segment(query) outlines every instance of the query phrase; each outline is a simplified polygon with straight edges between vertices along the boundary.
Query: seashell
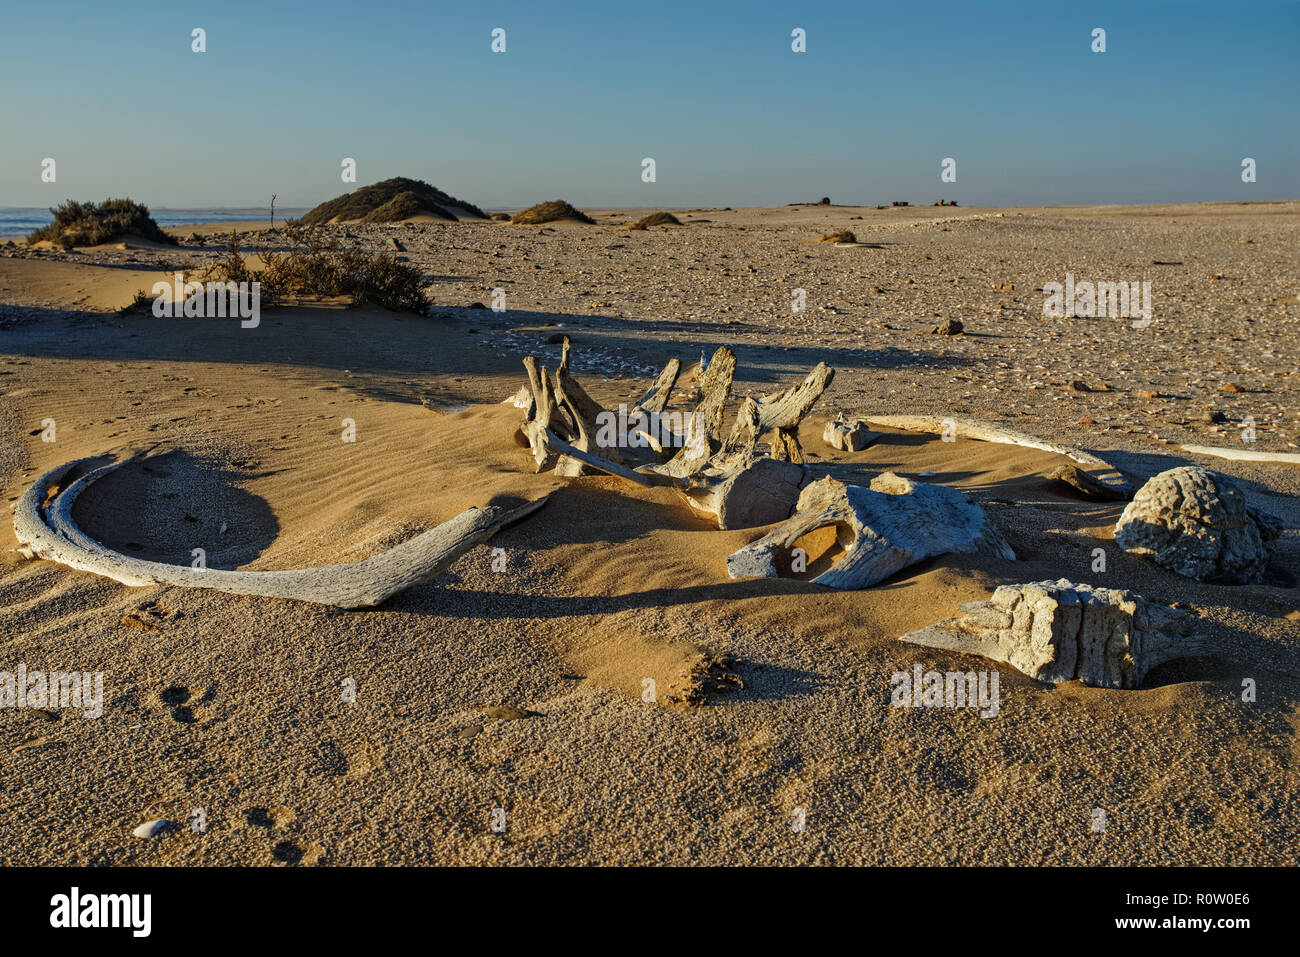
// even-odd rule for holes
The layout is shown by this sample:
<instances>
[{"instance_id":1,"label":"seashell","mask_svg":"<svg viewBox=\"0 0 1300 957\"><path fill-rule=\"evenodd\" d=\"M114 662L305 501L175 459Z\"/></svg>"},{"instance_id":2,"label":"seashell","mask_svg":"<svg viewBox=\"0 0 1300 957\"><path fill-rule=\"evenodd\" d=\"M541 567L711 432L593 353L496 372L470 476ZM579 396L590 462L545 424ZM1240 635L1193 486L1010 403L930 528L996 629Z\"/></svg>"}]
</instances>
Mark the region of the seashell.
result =
<instances>
[{"instance_id":1,"label":"seashell","mask_svg":"<svg viewBox=\"0 0 1300 957\"><path fill-rule=\"evenodd\" d=\"M168 822L163 819L154 819L145 822L136 827L132 832L133 836L140 838L150 838L155 836L162 831Z\"/></svg>"}]
</instances>

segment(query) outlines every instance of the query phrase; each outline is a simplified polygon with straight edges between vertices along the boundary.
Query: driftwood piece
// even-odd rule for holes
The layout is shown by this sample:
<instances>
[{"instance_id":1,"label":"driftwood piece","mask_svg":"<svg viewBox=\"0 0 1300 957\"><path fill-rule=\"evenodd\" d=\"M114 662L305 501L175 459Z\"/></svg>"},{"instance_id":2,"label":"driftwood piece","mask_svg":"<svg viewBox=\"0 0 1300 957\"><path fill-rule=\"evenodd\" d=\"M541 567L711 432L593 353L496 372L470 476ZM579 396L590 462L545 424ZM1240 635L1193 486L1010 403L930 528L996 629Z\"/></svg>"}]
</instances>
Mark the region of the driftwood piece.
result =
<instances>
[{"instance_id":1,"label":"driftwood piece","mask_svg":"<svg viewBox=\"0 0 1300 957\"><path fill-rule=\"evenodd\" d=\"M1206 637L1191 633L1195 622L1188 612L1149 602L1131 592L1072 583L1064 580L998 586L990 600L959 605L962 614L901 637L904 642L981 656L1006 663L1037 680L1054 683L1081 679L1087 684L1113 688L1137 688L1151 669L1169 660L1206 653Z\"/></svg>"},{"instance_id":2,"label":"driftwood piece","mask_svg":"<svg viewBox=\"0 0 1300 957\"><path fill-rule=\"evenodd\" d=\"M850 486L828 476L803 488L794 515L771 532L727 558L730 577L776 577L793 564L792 552L803 538L821 528L834 527L842 554L832 566L811 579L815 583L842 589L868 588L911 564L933 556L950 553L982 554L1012 560L1016 555L982 509L957 490L946 486L922 484L886 471L872 480L870 488Z\"/></svg>"},{"instance_id":3,"label":"driftwood piece","mask_svg":"<svg viewBox=\"0 0 1300 957\"><path fill-rule=\"evenodd\" d=\"M449 521L380 554L359 561L308 569L279 571L234 571L188 567L138 559L116 552L85 534L74 521L71 510L79 495L98 479L140 456L136 455L88 472L65 485L66 480L92 459L78 460L49 471L37 479L15 506L14 531L24 553L112 579L129 586L160 584L211 589L228 593L294 599L348 609L372 607L401 591L434 578L468 550L492 536L497 530L532 513L544 504L545 498L512 510L494 506L468 509ZM59 492L49 499L51 489L59 486Z\"/></svg>"},{"instance_id":4,"label":"driftwood piece","mask_svg":"<svg viewBox=\"0 0 1300 957\"><path fill-rule=\"evenodd\" d=\"M1132 494L1134 488L1118 469L1091 453L1058 445L1028 434L993 424L970 419L932 416L888 415L884 416L868 416L867 421L873 424L900 430L936 434L951 433L961 437L1003 444L1011 444L1051 452L1065 456L1093 472L1093 478L1127 497Z\"/></svg>"},{"instance_id":5,"label":"driftwood piece","mask_svg":"<svg viewBox=\"0 0 1300 957\"><path fill-rule=\"evenodd\" d=\"M834 369L820 362L802 382L783 391L757 399L745 399L731 435L726 444L728 449L751 448L770 434L772 456L797 463L803 463L802 450L797 436L799 424L834 379Z\"/></svg>"}]
</instances>

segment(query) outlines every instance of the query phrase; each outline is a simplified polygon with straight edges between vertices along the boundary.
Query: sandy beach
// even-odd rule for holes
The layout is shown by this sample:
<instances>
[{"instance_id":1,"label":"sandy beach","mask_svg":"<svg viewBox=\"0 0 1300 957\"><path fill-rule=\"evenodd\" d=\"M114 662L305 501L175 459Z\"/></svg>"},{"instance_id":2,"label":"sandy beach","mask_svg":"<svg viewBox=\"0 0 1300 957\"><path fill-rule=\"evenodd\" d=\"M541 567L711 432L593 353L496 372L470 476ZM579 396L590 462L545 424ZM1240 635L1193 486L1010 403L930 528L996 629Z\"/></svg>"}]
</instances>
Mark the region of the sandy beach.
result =
<instances>
[{"instance_id":1,"label":"sandy beach","mask_svg":"<svg viewBox=\"0 0 1300 957\"><path fill-rule=\"evenodd\" d=\"M11 509L39 474L71 460L155 447L168 453L130 463L86 491L72 513L88 536L125 555L185 566L198 546L212 569L281 570L355 561L382 552L475 506L550 498L539 511L464 554L446 572L367 611L161 585L134 587L19 553L11 522L0 523L0 666L104 672L103 718L50 709L0 709L0 862L7 865L734 864L1296 864L1300 793L1300 476L1296 466L1198 456L1182 445L1240 448L1248 419L1257 452L1300 451L1300 312L1296 284L1300 202L1029 208L801 206L673 211L683 225L625 228L650 210L587 210L596 224L465 221L324 227L373 254L389 249L423 273L430 316L326 303L264 310L255 329L232 319L161 319L129 306L138 290L216 261L227 224L173 229L180 246L122 243L67 250L0 244L0 488ZM863 485L884 471L959 489L984 510L1018 557L946 554L911 565L874 587L843 591L793 579L731 579L726 558L771 529L720 529L685 508L673 490L535 470L514 404L529 354L554 369L568 335L575 377L605 409L637 400L673 356L688 369L725 344L737 356L733 402L786 389L823 361L836 377L798 429L809 472ZM991 422L1102 457L1138 487L1159 471L1195 463L1232 477L1250 502L1287 523L1260 583L1199 583L1117 548L1113 530L1126 502L1088 500L1047 480L1061 453L891 429L862 452L837 451L821 441L824 424L839 415L945 415ZM1038 682L1007 665L897 640L1008 584L1062 579L1121 589L1194 613L1207 652L1157 667L1136 690ZM995 719L968 709L891 707L891 675L934 670L998 670L1001 702ZM1044 316L1045 284L1077 279L1151 282L1152 320ZM251 261L284 238L248 223L241 252ZM151 841L131 834L151 818L172 823ZM669 408L688 408L693 379L682 376ZM959 336L930 331L950 317L963 325ZM846 229L854 244L816 242Z\"/></svg>"}]
</instances>

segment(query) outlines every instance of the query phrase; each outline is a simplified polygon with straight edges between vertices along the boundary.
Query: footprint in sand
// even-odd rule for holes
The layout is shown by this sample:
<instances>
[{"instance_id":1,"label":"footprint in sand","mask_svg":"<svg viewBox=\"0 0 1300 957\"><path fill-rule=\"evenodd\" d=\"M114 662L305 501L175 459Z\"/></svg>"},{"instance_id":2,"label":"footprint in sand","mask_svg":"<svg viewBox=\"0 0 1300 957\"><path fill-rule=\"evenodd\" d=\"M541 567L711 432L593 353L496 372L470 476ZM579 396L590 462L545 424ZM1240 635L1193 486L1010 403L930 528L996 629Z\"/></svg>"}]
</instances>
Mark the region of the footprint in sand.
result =
<instances>
[{"instance_id":1,"label":"footprint in sand","mask_svg":"<svg viewBox=\"0 0 1300 957\"><path fill-rule=\"evenodd\" d=\"M324 848L317 843L287 836L280 836L271 848L270 854L273 861L288 866L311 866L316 864L324 854ZM248 823L255 827L264 828L272 839L277 838L276 832L288 831L296 821L296 815L292 809L281 805L273 805L268 807L257 807L249 809L245 816Z\"/></svg>"},{"instance_id":2,"label":"footprint in sand","mask_svg":"<svg viewBox=\"0 0 1300 957\"><path fill-rule=\"evenodd\" d=\"M214 717L214 710L209 706L216 696L216 686L211 686L201 698L195 698L194 690L179 684L172 684L159 693L158 698L163 705L171 708L171 716L176 722L186 724L205 724Z\"/></svg>"}]
</instances>

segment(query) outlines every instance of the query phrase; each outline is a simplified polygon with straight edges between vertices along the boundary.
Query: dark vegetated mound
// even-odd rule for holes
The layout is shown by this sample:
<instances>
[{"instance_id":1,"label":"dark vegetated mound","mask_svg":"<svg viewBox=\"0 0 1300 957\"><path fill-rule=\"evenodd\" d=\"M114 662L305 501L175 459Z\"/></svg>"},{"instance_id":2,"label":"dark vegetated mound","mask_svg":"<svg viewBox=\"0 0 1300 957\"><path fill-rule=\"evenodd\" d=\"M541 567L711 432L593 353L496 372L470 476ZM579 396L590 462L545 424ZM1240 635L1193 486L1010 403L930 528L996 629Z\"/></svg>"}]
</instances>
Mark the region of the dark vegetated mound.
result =
<instances>
[{"instance_id":1,"label":"dark vegetated mound","mask_svg":"<svg viewBox=\"0 0 1300 957\"><path fill-rule=\"evenodd\" d=\"M517 224L538 224L562 220L574 220L589 224L595 224L594 220L565 201L557 200L538 204L515 215L512 221Z\"/></svg>"},{"instance_id":2,"label":"dark vegetated mound","mask_svg":"<svg viewBox=\"0 0 1300 957\"><path fill-rule=\"evenodd\" d=\"M431 215L453 220L457 219L447 207L459 207L477 216L486 218L486 214L472 204L456 199L424 182L403 177L397 177L364 187L319 205L301 217L300 223L308 226L325 224L335 220L344 221L389 222L417 215Z\"/></svg>"},{"instance_id":3,"label":"dark vegetated mound","mask_svg":"<svg viewBox=\"0 0 1300 957\"><path fill-rule=\"evenodd\" d=\"M54 217L54 222L33 232L27 239L28 245L43 241L50 241L65 247L98 245L129 234L163 244L177 245L178 241L160 229L145 206L128 199L109 199L102 203L82 203L70 200L50 210Z\"/></svg>"},{"instance_id":4,"label":"dark vegetated mound","mask_svg":"<svg viewBox=\"0 0 1300 957\"><path fill-rule=\"evenodd\" d=\"M231 232L225 257L205 269L199 277L202 282L260 282L262 299L270 305L285 305L288 301L347 297L353 306L374 302L390 309L424 313L430 305L423 290L421 270L396 260L390 252L368 254L359 249L341 247L337 240L322 237L309 227L289 226L282 232L292 245L288 253L264 249L258 251L264 267L256 272L249 269L241 254L238 235Z\"/></svg>"},{"instance_id":5,"label":"dark vegetated mound","mask_svg":"<svg viewBox=\"0 0 1300 957\"><path fill-rule=\"evenodd\" d=\"M423 201L413 192L407 191L398 194L360 219L360 223L383 223L400 221L420 215L431 215L454 221L458 218L449 211L440 206Z\"/></svg>"},{"instance_id":6,"label":"dark vegetated mound","mask_svg":"<svg viewBox=\"0 0 1300 957\"><path fill-rule=\"evenodd\" d=\"M648 215L630 225L628 228L633 229L643 230L651 226L664 225L683 225L674 214L660 211Z\"/></svg>"}]
</instances>

